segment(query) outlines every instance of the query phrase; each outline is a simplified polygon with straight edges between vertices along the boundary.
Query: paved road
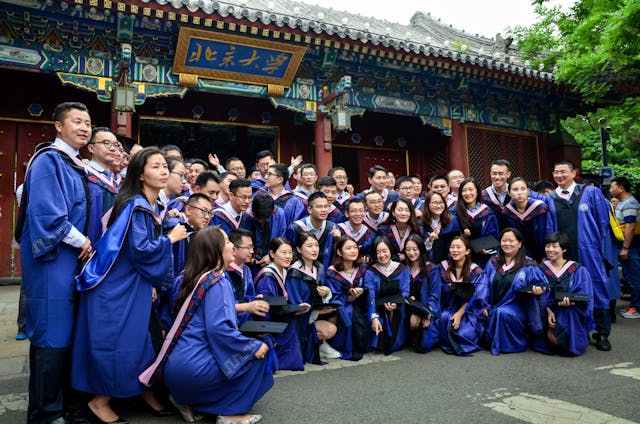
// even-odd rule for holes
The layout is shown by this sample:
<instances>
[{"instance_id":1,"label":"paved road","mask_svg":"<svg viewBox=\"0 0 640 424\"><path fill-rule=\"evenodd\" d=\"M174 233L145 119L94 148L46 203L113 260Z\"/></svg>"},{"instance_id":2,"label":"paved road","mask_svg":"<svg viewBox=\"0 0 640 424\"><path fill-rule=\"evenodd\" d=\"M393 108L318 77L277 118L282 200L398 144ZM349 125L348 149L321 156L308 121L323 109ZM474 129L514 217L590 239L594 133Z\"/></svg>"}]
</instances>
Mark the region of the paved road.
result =
<instances>
[{"instance_id":1,"label":"paved road","mask_svg":"<svg viewBox=\"0 0 640 424\"><path fill-rule=\"evenodd\" d=\"M372 353L360 362L333 361L326 367L310 366L303 373L279 372L275 387L254 407L254 412L264 414L266 423L429 423L452 422L485 423L617 423L640 422L640 320L617 320L612 337L613 351L607 353L591 348L580 358L547 356L532 352L497 356L484 352L465 358L451 357L438 350L422 356L405 350L387 357ZM27 377L24 357L10 355L18 350L26 351L27 344L10 341L7 309L16 290L0 287L0 341L0 423L25 423ZM181 423L177 417L160 419L149 416L129 404L124 404L117 410L132 423Z\"/></svg>"}]
</instances>

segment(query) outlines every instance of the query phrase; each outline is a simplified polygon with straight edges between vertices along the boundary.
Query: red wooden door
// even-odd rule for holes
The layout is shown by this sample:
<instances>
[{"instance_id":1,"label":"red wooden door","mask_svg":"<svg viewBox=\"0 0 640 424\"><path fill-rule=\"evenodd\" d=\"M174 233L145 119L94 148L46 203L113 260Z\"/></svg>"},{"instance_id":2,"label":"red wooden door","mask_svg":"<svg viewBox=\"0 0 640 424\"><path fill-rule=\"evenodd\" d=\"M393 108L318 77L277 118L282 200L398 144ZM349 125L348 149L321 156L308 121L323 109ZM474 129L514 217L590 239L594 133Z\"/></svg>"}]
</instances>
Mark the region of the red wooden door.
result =
<instances>
[{"instance_id":1,"label":"red wooden door","mask_svg":"<svg viewBox=\"0 0 640 424\"><path fill-rule=\"evenodd\" d=\"M42 142L55 140L55 128L49 123L19 123L8 121L0 121L0 202L3 216L0 220L0 277L19 277L21 274L19 254L19 250L10 248L18 212L15 194L15 189L24 181L23 162L32 156L35 146Z\"/></svg>"},{"instance_id":2,"label":"red wooden door","mask_svg":"<svg viewBox=\"0 0 640 424\"><path fill-rule=\"evenodd\" d=\"M393 172L397 176L403 176L407 174L406 152L402 151L370 150L358 150L360 189L363 190L367 189L371 186L368 183L368 173L370 168L375 165L380 165Z\"/></svg>"}]
</instances>

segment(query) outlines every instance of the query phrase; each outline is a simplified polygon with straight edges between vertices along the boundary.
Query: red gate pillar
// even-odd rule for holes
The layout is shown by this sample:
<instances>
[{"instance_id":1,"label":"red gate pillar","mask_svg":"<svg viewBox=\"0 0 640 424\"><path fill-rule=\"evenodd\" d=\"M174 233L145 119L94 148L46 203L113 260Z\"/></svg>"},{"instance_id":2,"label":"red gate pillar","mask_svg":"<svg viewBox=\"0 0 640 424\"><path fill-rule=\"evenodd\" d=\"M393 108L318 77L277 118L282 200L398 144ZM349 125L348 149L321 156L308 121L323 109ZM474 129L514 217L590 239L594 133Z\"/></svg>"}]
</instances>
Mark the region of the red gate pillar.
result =
<instances>
[{"instance_id":1,"label":"red gate pillar","mask_svg":"<svg viewBox=\"0 0 640 424\"><path fill-rule=\"evenodd\" d=\"M332 161L331 142L332 144L331 131L331 125L330 120L327 115L319 111L318 110L315 125L314 137L315 149L315 164L318 169L318 176L326 176L329 170L333 167Z\"/></svg>"},{"instance_id":2,"label":"red gate pillar","mask_svg":"<svg viewBox=\"0 0 640 424\"><path fill-rule=\"evenodd\" d=\"M132 138L132 113L126 112L120 112L111 110L111 127L115 134L118 135L129 138Z\"/></svg>"},{"instance_id":3,"label":"red gate pillar","mask_svg":"<svg viewBox=\"0 0 640 424\"><path fill-rule=\"evenodd\" d=\"M456 169L460 170L466 175L470 175L470 170L468 154L468 149L466 137L465 125L454 119L451 123L452 134L450 138L448 149L448 170Z\"/></svg>"}]
</instances>

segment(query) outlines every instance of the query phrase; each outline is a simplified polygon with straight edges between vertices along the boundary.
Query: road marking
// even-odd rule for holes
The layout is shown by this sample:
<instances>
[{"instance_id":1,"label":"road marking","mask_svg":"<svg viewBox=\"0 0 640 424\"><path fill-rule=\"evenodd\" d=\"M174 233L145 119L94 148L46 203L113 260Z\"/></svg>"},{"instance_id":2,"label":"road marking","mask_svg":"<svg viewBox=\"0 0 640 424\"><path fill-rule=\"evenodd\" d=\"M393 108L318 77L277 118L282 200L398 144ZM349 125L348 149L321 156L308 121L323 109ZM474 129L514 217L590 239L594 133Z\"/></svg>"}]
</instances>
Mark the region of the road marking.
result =
<instances>
[{"instance_id":1,"label":"road marking","mask_svg":"<svg viewBox=\"0 0 640 424\"><path fill-rule=\"evenodd\" d=\"M640 380L640 368L629 368L634 365L631 361L618 364L596 368L594 370L609 370L609 373L615 375L628 377Z\"/></svg>"},{"instance_id":2,"label":"road marking","mask_svg":"<svg viewBox=\"0 0 640 424\"><path fill-rule=\"evenodd\" d=\"M8 411L27 411L28 403L28 393L13 393L2 395L0 395L0 415L1 415Z\"/></svg>"},{"instance_id":3,"label":"road marking","mask_svg":"<svg viewBox=\"0 0 640 424\"><path fill-rule=\"evenodd\" d=\"M388 362L398 360L401 358L390 355L386 356L380 353L374 353L366 353L360 361L338 360L329 360L327 365L305 364L305 367L304 371L295 371L279 370L273 377L280 378L304 374L310 372L325 371L366 365L383 362Z\"/></svg>"},{"instance_id":4,"label":"road marking","mask_svg":"<svg viewBox=\"0 0 640 424\"><path fill-rule=\"evenodd\" d=\"M633 424L634 422L595 410L563 401L542 396L523 392L516 395L503 398L498 402L491 402L482 405L495 411L523 421L535 424L562 423L564 424L577 423L600 424Z\"/></svg>"}]
</instances>

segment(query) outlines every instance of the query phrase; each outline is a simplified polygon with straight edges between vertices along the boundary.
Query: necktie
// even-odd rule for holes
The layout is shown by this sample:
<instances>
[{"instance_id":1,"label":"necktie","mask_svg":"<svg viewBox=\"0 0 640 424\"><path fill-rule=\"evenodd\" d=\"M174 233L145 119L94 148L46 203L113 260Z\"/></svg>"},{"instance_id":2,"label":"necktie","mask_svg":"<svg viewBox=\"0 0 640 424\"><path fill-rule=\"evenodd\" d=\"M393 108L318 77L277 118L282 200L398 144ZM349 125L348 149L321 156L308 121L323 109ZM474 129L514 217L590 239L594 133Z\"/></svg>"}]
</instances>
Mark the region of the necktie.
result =
<instances>
[{"instance_id":1,"label":"necktie","mask_svg":"<svg viewBox=\"0 0 640 424\"><path fill-rule=\"evenodd\" d=\"M238 224L240 221L241 215L237 215L235 218L235 220Z\"/></svg>"}]
</instances>

